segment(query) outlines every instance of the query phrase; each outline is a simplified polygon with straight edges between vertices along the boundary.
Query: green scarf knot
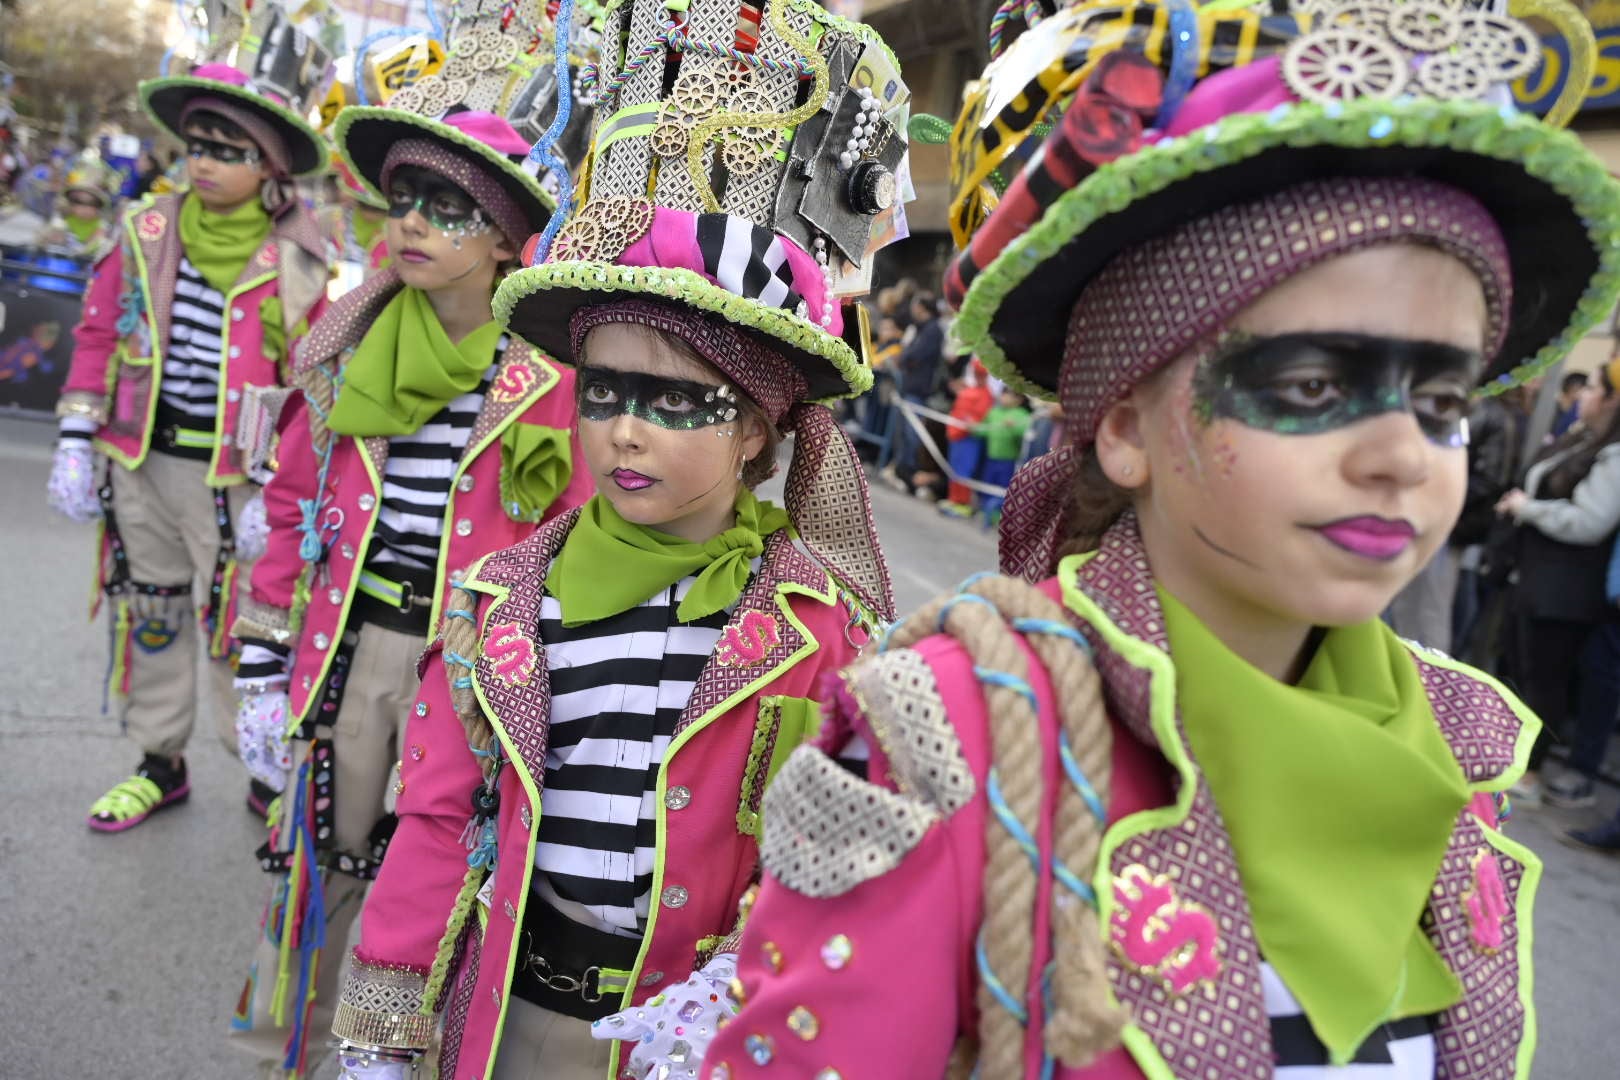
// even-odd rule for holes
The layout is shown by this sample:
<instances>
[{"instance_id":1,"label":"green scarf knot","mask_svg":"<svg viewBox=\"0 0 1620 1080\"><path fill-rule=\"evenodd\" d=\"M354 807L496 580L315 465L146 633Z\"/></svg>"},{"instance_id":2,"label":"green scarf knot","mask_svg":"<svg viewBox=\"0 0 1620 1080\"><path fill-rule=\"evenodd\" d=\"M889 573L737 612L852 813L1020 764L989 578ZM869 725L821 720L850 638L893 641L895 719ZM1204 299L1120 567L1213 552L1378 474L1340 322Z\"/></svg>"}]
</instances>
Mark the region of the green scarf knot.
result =
<instances>
[{"instance_id":1,"label":"green scarf knot","mask_svg":"<svg viewBox=\"0 0 1620 1080\"><path fill-rule=\"evenodd\" d=\"M1335 1065L1347 1064L1375 1027L1395 1019L1436 1014L1462 999L1461 985L1419 925L1459 815L1470 795L1460 767L1434 719L1415 661L1396 635L1378 620L1327 630L1297 686L1276 681L1232 652L1192 612L1161 588L1160 597L1176 676L1177 700L1189 747L1228 829L1262 953L1295 997Z\"/></svg>"},{"instance_id":2,"label":"green scarf knot","mask_svg":"<svg viewBox=\"0 0 1620 1080\"><path fill-rule=\"evenodd\" d=\"M359 437L414 434L452 400L477 388L492 362L502 329L491 320L453 344L440 323L425 292L406 286L384 307L343 368L343 382L327 423L332 432Z\"/></svg>"},{"instance_id":3,"label":"green scarf knot","mask_svg":"<svg viewBox=\"0 0 1620 1080\"><path fill-rule=\"evenodd\" d=\"M508 426L501 439L500 491L503 507L511 518L520 521L538 521L569 482L572 470L571 443L569 430L518 421Z\"/></svg>"},{"instance_id":4,"label":"green scarf knot","mask_svg":"<svg viewBox=\"0 0 1620 1080\"><path fill-rule=\"evenodd\" d=\"M605 497L596 494L587 502L547 575L546 587L559 601L565 627L576 627L624 612L695 572L696 580L677 608L677 618L685 624L723 610L736 601L748 583L751 561L763 553L765 537L789 525L788 513L745 488L738 491L735 525L702 543L694 543L624 520Z\"/></svg>"},{"instance_id":5,"label":"green scarf knot","mask_svg":"<svg viewBox=\"0 0 1620 1080\"><path fill-rule=\"evenodd\" d=\"M259 250L271 231L272 222L261 201L255 197L229 213L216 213L205 208L194 193L183 198L179 215L179 230L185 257L211 287L222 294L228 294L241 275L250 258Z\"/></svg>"}]
</instances>

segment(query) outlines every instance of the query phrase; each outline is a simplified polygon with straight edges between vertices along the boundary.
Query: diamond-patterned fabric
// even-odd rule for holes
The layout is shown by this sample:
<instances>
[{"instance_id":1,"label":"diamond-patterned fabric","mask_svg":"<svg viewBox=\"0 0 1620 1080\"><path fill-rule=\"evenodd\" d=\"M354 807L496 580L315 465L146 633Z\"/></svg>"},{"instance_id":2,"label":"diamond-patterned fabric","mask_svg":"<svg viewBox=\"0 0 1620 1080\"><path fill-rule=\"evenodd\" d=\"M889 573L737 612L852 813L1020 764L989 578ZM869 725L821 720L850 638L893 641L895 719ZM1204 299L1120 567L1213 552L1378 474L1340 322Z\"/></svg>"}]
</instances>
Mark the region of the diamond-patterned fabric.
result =
<instances>
[{"instance_id":1,"label":"diamond-patterned fabric","mask_svg":"<svg viewBox=\"0 0 1620 1080\"><path fill-rule=\"evenodd\" d=\"M904 786L948 816L972 800L977 786L957 735L951 725L931 667L915 649L893 649L847 670L844 676L867 711L867 717L887 757L889 772Z\"/></svg>"},{"instance_id":2,"label":"diamond-patterned fabric","mask_svg":"<svg viewBox=\"0 0 1620 1080\"><path fill-rule=\"evenodd\" d=\"M1240 876L1220 814L1201 779L1187 818L1170 828L1149 830L1126 840L1113 853L1109 868L1116 877L1135 864L1172 879L1180 900L1204 906L1218 921L1222 966L1216 981L1177 997L1112 954L1109 971L1115 993L1179 1077L1209 1080L1272 1076L1272 1050L1258 967L1259 956ZM1442 1015L1437 1033L1438 1079L1511 1078L1527 1018L1519 994L1517 900L1527 867L1487 846L1480 818L1465 808L1444 859L1422 925L1464 985L1464 1000ZM1522 722L1497 691L1465 673L1442 667L1415 655L1437 721L1471 784L1498 778L1510 767ZM1098 553L1078 569L1074 583L1123 631L1159 650L1169 646L1135 516L1128 513L1104 538ZM1076 621L1094 647L1111 714L1147 746L1159 745L1148 720L1150 675L1108 647L1093 627ZM1492 954L1476 948L1467 895L1480 885L1475 863L1482 857L1496 859L1505 888L1504 945Z\"/></svg>"},{"instance_id":3,"label":"diamond-patterned fabric","mask_svg":"<svg viewBox=\"0 0 1620 1080\"><path fill-rule=\"evenodd\" d=\"M427 1043L436 1024L436 1017L419 1015L427 982L425 973L411 968L371 964L354 955L351 959L351 973L343 987L332 1030L337 1037L356 1044L416 1050Z\"/></svg>"},{"instance_id":4,"label":"diamond-patterned fabric","mask_svg":"<svg viewBox=\"0 0 1620 1080\"><path fill-rule=\"evenodd\" d=\"M807 402L794 407L790 415L795 435L795 447L785 486L785 506L807 548L877 617L889 622L895 615L891 578L876 530L865 471L851 442L825 406Z\"/></svg>"}]
</instances>

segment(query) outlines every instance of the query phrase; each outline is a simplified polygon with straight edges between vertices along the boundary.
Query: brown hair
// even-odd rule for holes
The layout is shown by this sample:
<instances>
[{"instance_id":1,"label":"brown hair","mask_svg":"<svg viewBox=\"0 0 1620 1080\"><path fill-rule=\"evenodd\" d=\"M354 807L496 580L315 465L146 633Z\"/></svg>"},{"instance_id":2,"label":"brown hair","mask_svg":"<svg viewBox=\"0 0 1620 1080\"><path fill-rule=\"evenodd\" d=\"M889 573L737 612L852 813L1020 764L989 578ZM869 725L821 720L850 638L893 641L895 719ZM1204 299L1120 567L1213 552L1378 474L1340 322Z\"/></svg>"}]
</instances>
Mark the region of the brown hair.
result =
<instances>
[{"instance_id":1,"label":"brown hair","mask_svg":"<svg viewBox=\"0 0 1620 1080\"><path fill-rule=\"evenodd\" d=\"M1089 444L1080 449L1075 484L1065 516L1066 537L1059 548L1057 558L1086 553L1097 549L1103 536L1132 504L1132 492L1115 484L1104 472L1095 445Z\"/></svg>"},{"instance_id":2,"label":"brown hair","mask_svg":"<svg viewBox=\"0 0 1620 1080\"><path fill-rule=\"evenodd\" d=\"M765 445L757 456L743 462L741 481L750 490L770 479L776 473L776 459L782 437L777 428L759 405L733 380L700 353L687 341L677 336L640 323L624 323L647 340L659 342L674 355L692 362L720 379L737 391L738 416L737 425L740 431L749 419L757 420L765 433ZM578 359L578 363L585 364L583 353Z\"/></svg>"}]
</instances>

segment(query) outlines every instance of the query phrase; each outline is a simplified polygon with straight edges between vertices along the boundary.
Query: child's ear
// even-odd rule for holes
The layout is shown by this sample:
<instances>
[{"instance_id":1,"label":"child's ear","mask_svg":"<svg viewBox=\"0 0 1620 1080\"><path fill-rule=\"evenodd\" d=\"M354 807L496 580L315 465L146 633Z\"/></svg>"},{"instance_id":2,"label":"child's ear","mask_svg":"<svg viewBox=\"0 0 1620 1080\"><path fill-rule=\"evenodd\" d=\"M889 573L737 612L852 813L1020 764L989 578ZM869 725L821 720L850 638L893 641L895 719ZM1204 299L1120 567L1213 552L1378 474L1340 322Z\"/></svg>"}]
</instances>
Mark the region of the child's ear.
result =
<instances>
[{"instance_id":1,"label":"child's ear","mask_svg":"<svg viewBox=\"0 0 1620 1080\"><path fill-rule=\"evenodd\" d=\"M1149 479L1149 464L1143 432L1143 403L1138 395L1133 393L1107 410L1099 426L1095 442L1099 462L1106 476L1116 485L1127 490L1134 490L1145 485Z\"/></svg>"},{"instance_id":2,"label":"child's ear","mask_svg":"<svg viewBox=\"0 0 1620 1080\"><path fill-rule=\"evenodd\" d=\"M492 250L492 256L497 263L503 263L517 258L518 252L517 248L506 238L504 233L498 233L499 238Z\"/></svg>"}]
</instances>

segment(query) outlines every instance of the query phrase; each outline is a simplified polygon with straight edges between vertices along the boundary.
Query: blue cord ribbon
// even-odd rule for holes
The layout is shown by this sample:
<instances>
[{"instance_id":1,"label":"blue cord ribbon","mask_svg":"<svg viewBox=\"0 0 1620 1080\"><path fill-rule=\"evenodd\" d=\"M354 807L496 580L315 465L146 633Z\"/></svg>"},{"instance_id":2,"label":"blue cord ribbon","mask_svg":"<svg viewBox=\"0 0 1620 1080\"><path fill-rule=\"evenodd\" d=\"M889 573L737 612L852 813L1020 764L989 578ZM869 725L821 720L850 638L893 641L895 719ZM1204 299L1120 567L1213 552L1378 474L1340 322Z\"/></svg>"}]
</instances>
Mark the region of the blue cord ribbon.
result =
<instances>
[{"instance_id":1,"label":"blue cord ribbon","mask_svg":"<svg viewBox=\"0 0 1620 1080\"><path fill-rule=\"evenodd\" d=\"M1161 104L1155 120L1155 127L1161 130L1167 128L1180 108L1196 80L1199 58L1201 51L1199 18L1191 0L1168 0L1169 30L1171 62L1164 86Z\"/></svg>"},{"instance_id":2,"label":"blue cord ribbon","mask_svg":"<svg viewBox=\"0 0 1620 1080\"><path fill-rule=\"evenodd\" d=\"M528 159L547 169L557 184L557 207L551 215L537 245L530 265L537 265L544 261L552 243L571 211L574 192L573 184L565 161L552 153L552 149L567 127L572 110L572 83L568 64L574 0L561 0L554 22L554 77L557 90L557 106L552 124L531 149Z\"/></svg>"}]
</instances>

